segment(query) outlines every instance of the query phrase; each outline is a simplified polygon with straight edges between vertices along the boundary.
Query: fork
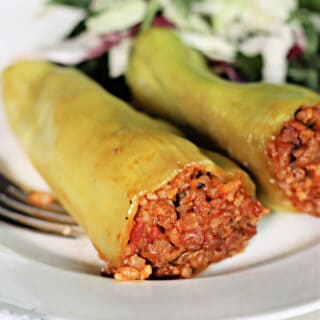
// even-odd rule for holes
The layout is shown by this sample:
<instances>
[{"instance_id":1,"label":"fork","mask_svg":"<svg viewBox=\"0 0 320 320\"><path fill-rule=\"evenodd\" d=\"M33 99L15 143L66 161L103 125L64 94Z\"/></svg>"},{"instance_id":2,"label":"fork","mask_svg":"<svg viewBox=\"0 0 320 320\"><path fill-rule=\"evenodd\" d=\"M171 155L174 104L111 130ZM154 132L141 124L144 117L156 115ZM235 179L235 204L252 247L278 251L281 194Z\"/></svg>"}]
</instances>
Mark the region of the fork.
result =
<instances>
[{"instance_id":1,"label":"fork","mask_svg":"<svg viewBox=\"0 0 320 320\"><path fill-rule=\"evenodd\" d=\"M65 210L60 204L56 202L50 203L44 206L42 205L35 205L30 202L29 194L24 191L7 177L0 173L0 217L7 221L13 222L18 225L34 229L42 232L55 234L67 237L77 237L84 234L83 230L78 226L76 222Z\"/></svg>"}]
</instances>

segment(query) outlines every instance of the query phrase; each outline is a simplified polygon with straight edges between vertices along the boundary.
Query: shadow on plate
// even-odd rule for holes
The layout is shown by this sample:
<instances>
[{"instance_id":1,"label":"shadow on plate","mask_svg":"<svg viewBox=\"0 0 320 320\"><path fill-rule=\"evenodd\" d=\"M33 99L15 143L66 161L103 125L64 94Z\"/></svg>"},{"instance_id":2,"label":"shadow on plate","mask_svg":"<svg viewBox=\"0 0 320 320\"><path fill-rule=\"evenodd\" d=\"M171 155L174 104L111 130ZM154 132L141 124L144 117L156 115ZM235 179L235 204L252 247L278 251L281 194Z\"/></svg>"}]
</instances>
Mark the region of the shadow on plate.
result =
<instances>
[{"instance_id":1,"label":"shadow on plate","mask_svg":"<svg viewBox=\"0 0 320 320\"><path fill-rule=\"evenodd\" d=\"M40 232L31 230L21 226L16 226L4 221L0 221L0 243L15 253L29 259L61 269L65 270L94 275L100 275L100 267L103 263L98 257L90 242L87 237L82 237L75 239L62 237L54 235L40 233Z\"/></svg>"}]
</instances>

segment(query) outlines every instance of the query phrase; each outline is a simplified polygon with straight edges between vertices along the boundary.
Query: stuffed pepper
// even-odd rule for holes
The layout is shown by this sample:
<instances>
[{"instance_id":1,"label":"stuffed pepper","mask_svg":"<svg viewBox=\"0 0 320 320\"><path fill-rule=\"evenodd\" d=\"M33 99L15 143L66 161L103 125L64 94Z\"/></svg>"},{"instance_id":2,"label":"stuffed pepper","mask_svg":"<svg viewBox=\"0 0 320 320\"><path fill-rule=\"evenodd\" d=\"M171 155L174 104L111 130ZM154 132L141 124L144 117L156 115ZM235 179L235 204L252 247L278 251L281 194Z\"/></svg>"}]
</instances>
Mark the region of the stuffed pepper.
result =
<instances>
[{"instance_id":1,"label":"stuffed pepper","mask_svg":"<svg viewBox=\"0 0 320 320\"><path fill-rule=\"evenodd\" d=\"M102 259L107 262L102 271L120 280L143 279L150 277L175 277L188 278L195 272L202 270L212 263L233 255L243 249L248 241L256 232L256 225L260 217L268 211L254 198L254 185L245 173L228 160L217 154L199 150L196 146L182 137L179 131L170 125L141 114L109 94L97 84L76 70L58 67L44 62L20 62L3 71L2 81L5 109L10 124L35 166L51 187L56 196L87 233Z\"/></svg>"},{"instance_id":2,"label":"stuffed pepper","mask_svg":"<svg viewBox=\"0 0 320 320\"><path fill-rule=\"evenodd\" d=\"M320 95L302 87L291 85L275 85L263 83L239 84L224 80L214 75L208 68L202 56L184 45L172 31L161 29L151 29L138 37L132 53L127 79L136 101L143 109L171 120L181 125L189 125L198 132L207 135L216 144L251 172L258 184L258 194L263 204L276 210L301 211L320 217Z\"/></svg>"}]
</instances>

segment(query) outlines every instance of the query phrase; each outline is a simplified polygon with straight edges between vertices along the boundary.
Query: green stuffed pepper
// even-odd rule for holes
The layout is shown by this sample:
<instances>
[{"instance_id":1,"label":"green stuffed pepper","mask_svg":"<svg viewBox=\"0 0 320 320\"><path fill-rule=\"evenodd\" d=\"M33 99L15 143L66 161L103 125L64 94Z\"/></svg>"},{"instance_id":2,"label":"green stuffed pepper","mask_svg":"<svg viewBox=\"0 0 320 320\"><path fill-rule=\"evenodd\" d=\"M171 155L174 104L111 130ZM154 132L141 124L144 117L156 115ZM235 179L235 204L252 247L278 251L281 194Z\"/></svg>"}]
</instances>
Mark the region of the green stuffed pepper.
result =
<instances>
[{"instance_id":1,"label":"green stuffed pepper","mask_svg":"<svg viewBox=\"0 0 320 320\"><path fill-rule=\"evenodd\" d=\"M2 77L3 93L6 111L10 125L37 169L46 180L59 200L87 233L100 255L107 262L102 271L120 280L148 278L151 274L156 277L190 277L192 273L203 269L210 264L232 255L242 250L250 237L256 233L256 225L260 217L267 212L254 197L254 185L246 174L228 160L213 153L204 154L194 145L182 137L179 131L172 126L161 121L154 120L134 110L121 101L107 93L104 89L76 70L58 67L44 62L20 62L5 70Z\"/></svg>"},{"instance_id":2,"label":"green stuffed pepper","mask_svg":"<svg viewBox=\"0 0 320 320\"><path fill-rule=\"evenodd\" d=\"M258 183L258 195L265 205L276 210L301 211L320 216L320 95L302 87L291 85L276 85L260 83L245 84L233 83L217 77L208 69L205 61L201 55L184 45L172 31L161 29L150 29L138 37L131 56L127 79L135 99L143 109L183 125L189 125L199 132L208 136L231 156L250 171Z\"/></svg>"}]
</instances>

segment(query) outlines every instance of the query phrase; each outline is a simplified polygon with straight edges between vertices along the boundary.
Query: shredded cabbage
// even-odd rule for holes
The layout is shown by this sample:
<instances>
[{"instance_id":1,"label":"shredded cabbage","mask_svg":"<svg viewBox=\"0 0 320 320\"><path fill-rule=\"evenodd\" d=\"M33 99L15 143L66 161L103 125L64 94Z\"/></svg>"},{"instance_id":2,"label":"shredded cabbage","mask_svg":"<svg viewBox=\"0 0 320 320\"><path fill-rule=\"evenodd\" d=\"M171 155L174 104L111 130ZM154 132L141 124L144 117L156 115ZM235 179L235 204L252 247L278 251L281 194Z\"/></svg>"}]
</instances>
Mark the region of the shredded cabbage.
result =
<instances>
[{"instance_id":1,"label":"shredded cabbage","mask_svg":"<svg viewBox=\"0 0 320 320\"><path fill-rule=\"evenodd\" d=\"M156 7L160 9L162 15L166 20L175 25L177 34L186 44L201 52L210 59L224 61L230 63L235 63L239 53L249 57L261 56L263 64L262 80L267 82L280 83L285 81L288 69L287 64L287 57L290 50L295 44L302 48L306 48L306 42L302 24L298 19L292 18L292 14L298 9L298 0L176 0L158 0ZM134 26L143 23L144 19L152 20L156 11L155 9L150 17L150 6L148 12L148 5L154 5L154 0L92 0L90 7L91 12L86 21L86 32L97 37L119 32L126 32ZM110 56L110 77L124 74L127 63L130 42L126 37L120 39L116 46L112 45L108 48ZM87 46L81 41L76 41L72 43L64 42L60 50L65 49L71 61L73 56L75 61L79 61L86 49L91 50L93 46L93 41L89 42ZM315 13L312 17L315 27L320 30L320 18ZM58 58L62 55L57 51L51 52L51 56Z\"/></svg>"},{"instance_id":2,"label":"shredded cabbage","mask_svg":"<svg viewBox=\"0 0 320 320\"><path fill-rule=\"evenodd\" d=\"M108 6L102 11L98 14L93 16L88 19L86 25L89 32L95 34L103 34L110 33L118 31L123 31L142 21L146 10L147 4L142 0L123 0L118 2L117 1L117 6L114 2L113 5Z\"/></svg>"},{"instance_id":3,"label":"shredded cabbage","mask_svg":"<svg viewBox=\"0 0 320 320\"><path fill-rule=\"evenodd\" d=\"M219 36L213 36L209 34L206 34L198 32L184 31L177 32L177 33L181 40L191 47L200 51L206 56L212 59L218 60L222 60L228 62L233 61L235 56L236 50L235 46L227 41L223 38Z\"/></svg>"},{"instance_id":4,"label":"shredded cabbage","mask_svg":"<svg viewBox=\"0 0 320 320\"><path fill-rule=\"evenodd\" d=\"M110 77L115 78L120 76L124 74L127 68L129 58L129 54L133 41L132 39L127 38L123 40L119 44L114 46L110 48L108 57L109 59L109 71Z\"/></svg>"}]
</instances>

